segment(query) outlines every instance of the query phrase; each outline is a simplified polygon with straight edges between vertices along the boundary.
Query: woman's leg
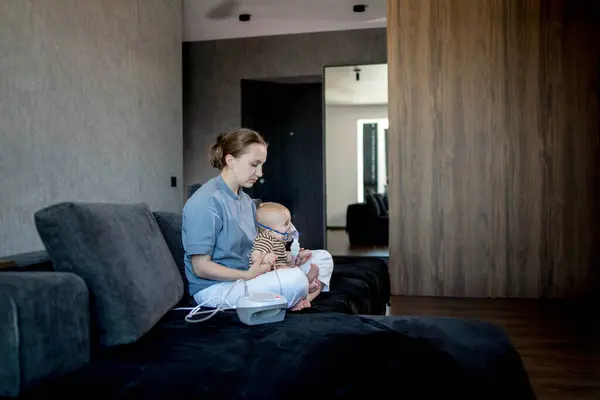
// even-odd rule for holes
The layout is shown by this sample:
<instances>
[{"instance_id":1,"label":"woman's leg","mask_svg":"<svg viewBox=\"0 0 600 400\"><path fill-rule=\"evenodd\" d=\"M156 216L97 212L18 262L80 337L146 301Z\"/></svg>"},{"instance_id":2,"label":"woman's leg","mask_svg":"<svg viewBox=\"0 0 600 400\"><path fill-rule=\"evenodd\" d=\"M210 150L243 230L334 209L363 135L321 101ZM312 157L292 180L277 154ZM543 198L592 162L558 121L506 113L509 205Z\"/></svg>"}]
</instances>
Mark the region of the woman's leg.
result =
<instances>
[{"instance_id":1,"label":"woman's leg","mask_svg":"<svg viewBox=\"0 0 600 400\"><path fill-rule=\"evenodd\" d=\"M281 294L285 297L288 303L288 308L295 306L299 301L307 296L308 292L308 280L302 271L298 268L285 268L277 271L278 279L275 271L266 273L245 282L247 286L249 294L261 292L267 292ZM223 299L227 300L235 308L238 298L245 295L245 286L243 282L221 282L202 290L193 296L198 304L207 303L203 304L207 307L229 306ZM279 281L281 281L281 293Z\"/></svg>"},{"instance_id":2,"label":"woman's leg","mask_svg":"<svg viewBox=\"0 0 600 400\"><path fill-rule=\"evenodd\" d=\"M315 264L319 267L318 275L318 279L321 283L321 289L320 291L324 292L329 291L329 287L331 278L333 271L334 265L333 260L331 255L328 251L324 250L313 250L311 259L305 263L299 266L306 275L310 270L311 264Z\"/></svg>"}]
</instances>

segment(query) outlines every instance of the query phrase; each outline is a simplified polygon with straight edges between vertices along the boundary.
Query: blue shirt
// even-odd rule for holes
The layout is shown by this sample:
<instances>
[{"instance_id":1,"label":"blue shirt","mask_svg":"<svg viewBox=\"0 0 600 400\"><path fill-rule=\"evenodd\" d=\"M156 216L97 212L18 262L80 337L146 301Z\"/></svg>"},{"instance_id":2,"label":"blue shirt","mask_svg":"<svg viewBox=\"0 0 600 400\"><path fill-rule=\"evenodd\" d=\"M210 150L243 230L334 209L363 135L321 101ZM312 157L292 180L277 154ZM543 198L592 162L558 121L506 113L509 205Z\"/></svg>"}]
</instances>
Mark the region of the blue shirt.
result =
<instances>
[{"instance_id":1,"label":"blue shirt","mask_svg":"<svg viewBox=\"0 0 600 400\"><path fill-rule=\"evenodd\" d=\"M185 255L185 271L189 284L190 293L193 295L199 291L219 282L214 280L199 278L193 271L191 255L210 255L213 261L223 266L240 270L247 270L249 266L249 257L257 231L255 223L256 207L251 198L240 188L239 195L233 192L219 175L206 183L189 198L184 207L182 218L182 238Z\"/></svg>"}]
</instances>

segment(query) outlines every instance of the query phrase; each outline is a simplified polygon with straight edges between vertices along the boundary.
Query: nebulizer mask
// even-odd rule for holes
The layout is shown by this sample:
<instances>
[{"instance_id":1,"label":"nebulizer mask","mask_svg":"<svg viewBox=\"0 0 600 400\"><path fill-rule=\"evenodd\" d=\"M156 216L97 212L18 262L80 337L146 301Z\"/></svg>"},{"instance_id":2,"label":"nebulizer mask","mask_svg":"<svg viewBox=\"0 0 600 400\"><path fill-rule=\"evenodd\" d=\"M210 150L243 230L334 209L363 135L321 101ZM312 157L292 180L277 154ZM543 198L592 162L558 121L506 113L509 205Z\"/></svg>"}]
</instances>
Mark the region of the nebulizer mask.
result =
<instances>
[{"instance_id":1,"label":"nebulizer mask","mask_svg":"<svg viewBox=\"0 0 600 400\"><path fill-rule=\"evenodd\" d=\"M282 236L282 240L286 242L290 242L297 241L299 240L299 236L300 234L292 223L290 223L290 227L287 232L281 232L277 230L256 222L257 226L258 226L266 230L268 230L276 233Z\"/></svg>"},{"instance_id":2,"label":"nebulizer mask","mask_svg":"<svg viewBox=\"0 0 600 400\"><path fill-rule=\"evenodd\" d=\"M240 321L247 325L256 325L282 321L285 317L287 306L287 301L283 294L281 282L277 269L274 268L275 275L278 281L280 289L279 294L265 292L249 294L247 285L244 280L238 280L231 287L217 308L211 311L201 311L202 306L209 301L214 299L209 299L203 303L193 308L185 318L186 322L200 322L205 321L213 316L218 312L230 309L235 309ZM284 233L258 223L256 224L264 229L272 231L281 235L284 241L292 243L291 247L292 265L294 265L300 249L299 240L299 233L293 224L290 224L290 229ZM229 295L235 286L240 283L244 284L245 290L244 296L240 296L235 307L225 300ZM201 319L192 319L196 315L204 314L209 313L210 315ZM224 301L228 304L228 308L222 307Z\"/></svg>"},{"instance_id":3,"label":"nebulizer mask","mask_svg":"<svg viewBox=\"0 0 600 400\"><path fill-rule=\"evenodd\" d=\"M290 227L287 232L281 232L279 231L264 225L257 222L257 225L265 230L269 230L278 234L282 236L282 239L286 242L293 242L290 249L292 258L291 263L293 265L295 265L297 256L298 256L300 250L299 239L300 234L292 223L290 223Z\"/></svg>"}]
</instances>

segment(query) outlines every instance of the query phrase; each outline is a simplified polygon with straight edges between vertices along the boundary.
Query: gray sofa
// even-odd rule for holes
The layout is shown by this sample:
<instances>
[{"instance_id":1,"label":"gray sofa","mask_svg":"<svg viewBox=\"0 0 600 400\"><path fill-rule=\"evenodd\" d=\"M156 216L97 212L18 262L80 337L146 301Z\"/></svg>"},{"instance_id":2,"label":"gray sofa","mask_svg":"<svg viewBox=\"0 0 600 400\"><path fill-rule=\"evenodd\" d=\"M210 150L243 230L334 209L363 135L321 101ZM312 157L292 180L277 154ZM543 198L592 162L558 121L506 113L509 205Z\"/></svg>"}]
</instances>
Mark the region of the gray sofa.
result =
<instances>
[{"instance_id":1,"label":"gray sofa","mask_svg":"<svg viewBox=\"0 0 600 400\"><path fill-rule=\"evenodd\" d=\"M320 295L313 308L297 313L289 313L281 323L249 327L240 323L233 311L220 313L205 323L189 324L182 319L186 313L173 308L190 302L182 269L181 223L178 214L152 212L144 205L61 203L39 211L35 216L36 226L50 258L53 272L0 272L0 396L37 399L44 398L216 398L260 399L321 397L354 398L365 395L378 396L400 393L403 398L437 398L456 394L462 399L535 399L518 353L502 330L485 322L447 318L382 316L389 297L389 276L384 262L374 259L337 258L331 293Z\"/></svg>"}]
</instances>

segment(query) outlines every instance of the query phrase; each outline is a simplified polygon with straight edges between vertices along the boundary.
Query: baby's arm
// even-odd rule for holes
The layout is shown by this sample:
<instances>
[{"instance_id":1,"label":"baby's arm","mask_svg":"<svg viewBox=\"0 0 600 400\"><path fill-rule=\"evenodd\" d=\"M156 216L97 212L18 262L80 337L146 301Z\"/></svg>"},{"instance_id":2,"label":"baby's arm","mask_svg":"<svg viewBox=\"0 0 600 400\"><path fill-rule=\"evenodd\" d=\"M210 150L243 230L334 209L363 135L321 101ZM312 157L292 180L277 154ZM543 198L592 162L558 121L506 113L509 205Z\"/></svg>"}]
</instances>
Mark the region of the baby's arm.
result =
<instances>
[{"instance_id":1,"label":"baby's arm","mask_svg":"<svg viewBox=\"0 0 600 400\"><path fill-rule=\"evenodd\" d=\"M251 252L251 261L252 263L256 262L260 254L264 252L261 250L256 249ZM263 259L263 264L266 260L267 258L265 255L265 259ZM269 254L268 252L267 255Z\"/></svg>"},{"instance_id":2,"label":"baby's arm","mask_svg":"<svg viewBox=\"0 0 600 400\"><path fill-rule=\"evenodd\" d=\"M283 264L275 266L279 269L286 268L295 268L299 266L293 265L292 266L291 259L291 253L290 251L286 251L286 263L284 266Z\"/></svg>"},{"instance_id":3,"label":"baby's arm","mask_svg":"<svg viewBox=\"0 0 600 400\"><path fill-rule=\"evenodd\" d=\"M267 253L261 263L262 264L267 264L271 266L273 266L275 263L277 258L274 253ZM258 257L258 253L257 251L255 255L253 251L253 257Z\"/></svg>"},{"instance_id":4,"label":"baby's arm","mask_svg":"<svg viewBox=\"0 0 600 400\"><path fill-rule=\"evenodd\" d=\"M276 261L276 257L273 253L273 246L271 242L267 239L263 237L257 237L255 240L253 249L251 253L251 262L255 262L262 252L267 253L263 260L261 264L269 264L273 265Z\"/></svg>"}]
</instances>

